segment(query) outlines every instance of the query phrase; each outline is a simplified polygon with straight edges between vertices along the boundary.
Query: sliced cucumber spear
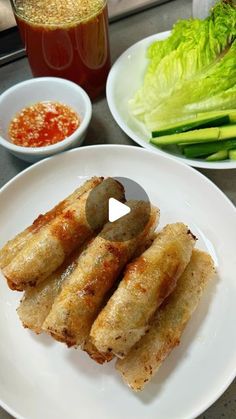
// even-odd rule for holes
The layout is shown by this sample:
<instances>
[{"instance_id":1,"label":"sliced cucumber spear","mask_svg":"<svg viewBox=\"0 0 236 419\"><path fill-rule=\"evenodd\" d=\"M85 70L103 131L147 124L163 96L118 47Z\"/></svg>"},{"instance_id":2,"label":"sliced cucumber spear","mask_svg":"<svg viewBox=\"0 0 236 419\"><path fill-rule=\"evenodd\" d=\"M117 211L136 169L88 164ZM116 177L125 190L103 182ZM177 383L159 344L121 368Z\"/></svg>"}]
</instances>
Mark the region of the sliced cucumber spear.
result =
<instances>
[{"instance_id":1,"label":"sliced cucumber spear","mask_svg":"<svg viewBox=\"0 0 236 419\"><path fill-rule=\"evenodd\" d=\"M217 127L212 127L214 128L210 128L195 130L191 131L177 134L168 135L160 137L155 137L150 140L152 144L163 146L173 144L190 143L203 142L214 141L218 139L219 137L219 128Z\"/></svg>"},{"instance_id":2,"label":"sliced cucumber spear","mask_svg":"<svg viewBox=\"0 0 236 419\"><path fill-rule=\"evenodd\" d=\"M181 144L201 143L219 140L219 141L227 139L236 138L236 125L226 125L228 126L200 129L176 134L168 135L160 137L152 138L149 142L158 146L163 146L173 144Z\"/></svg>"},{"instance_id":3,"label":"sliced cucumber spear","mask_svg":"<svg viewBox=\"0 0 236 419\"><path fill-rule=\"evenodd\" d=\"M217 152L213 154L212 154L206 158L206 161L213 162L217 161L226 160L228 157L228 151L226 150L221 150Z\"/></svg>"},{"instance_id":4,"label":"sliced cucumber spear","mask_svg":"<svg viewBox=\"0 0 236 419\"><path fill-rule=\"evenodd\" d=\"M163 136L184 132L192 130L196 128L202 128L217 127L222 125L226 125L230 123L230 117L226 114L221 114L219 115L215 114L209 117L208 114L202 115L202 116L189 119L175 124L164 126L157 130L152 132L152 138Z\"/></svg>"},{"instance_id":5,"label":"sliced cucumber spear","mask_svg":"<svg viewBox=\"0 0 236 419\"><path fill-rule=\"evenodd\" d=\"M210 142L202 144L193 144L185 146L183 150L184 154L187 158L193 158L204 157L222 150L228 150L235 149L236 147L236 139L228 139L230 140Z\"/></svg>"}]
</instances>

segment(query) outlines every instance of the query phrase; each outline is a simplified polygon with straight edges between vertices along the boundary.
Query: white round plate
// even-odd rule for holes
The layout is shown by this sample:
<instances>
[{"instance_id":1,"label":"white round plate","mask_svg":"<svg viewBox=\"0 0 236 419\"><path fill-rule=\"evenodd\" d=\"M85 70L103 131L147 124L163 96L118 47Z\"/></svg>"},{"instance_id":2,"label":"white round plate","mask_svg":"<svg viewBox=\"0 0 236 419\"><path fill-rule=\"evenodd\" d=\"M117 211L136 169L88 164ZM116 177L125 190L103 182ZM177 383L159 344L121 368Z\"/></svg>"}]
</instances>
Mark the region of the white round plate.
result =
<instances>
[{"instance_id":1,"label":"white round plate","mask_svg":"<svg viewBox=\"0 0 236 419\"><path fill-rule=\"evenodd\" d=\"M170 158L137 147L104 145L77 149L45 160L29 168L10 181L0 192L1 224L0 246L32 222L37 215L48 210L86 179L95 175L128 177L139 183L146 191L151 201L161 209L161 227L170 222L182 221L188 224L195 235L199 238L197 247L210 251L218 268L218 274L208 287L200 304L184 333L180 346L173 351L152 381L142 393L134 394L122 381L115 369L113 363L101 366L96 364L85 354L78 350L70 349L44 335L37 336L22 327L16 313L21 294L8 289L4 279L0 277L0 404L17 418L32 419L74 419L80 417L84 419L158 419L187 419L195 417L211 405L224 391L236 375L236 330L235 326L236 308L235 256L236 240L236 209L219 189L205 177L190 167Z\"/></svg>"},{"instance_id":2,"label":"white round plate","mask_svg":"<svg viewBox=\"0 0 236 419\"><path fill-rule=\"evenodd\" d=\"M236 168L236 161L228 160L217 162L209 162L199 159L189 159L179 154L171 154L160 149L149 142L151 134L147 129L144 124L132 116L129 110L129 100L133 97L135 93L142 85L148 61L146 57L146 52L149 45L156 40L165 40L171 32L168 31L150 36L136 43L124 52L116 61L110 71L107 82L106 90L107 100L112 116L120 127L130 138L143 147L153 151L160 155L170 155L178 160L195 167L211 169L229 169Z\"/></svg>"}]
</instances>

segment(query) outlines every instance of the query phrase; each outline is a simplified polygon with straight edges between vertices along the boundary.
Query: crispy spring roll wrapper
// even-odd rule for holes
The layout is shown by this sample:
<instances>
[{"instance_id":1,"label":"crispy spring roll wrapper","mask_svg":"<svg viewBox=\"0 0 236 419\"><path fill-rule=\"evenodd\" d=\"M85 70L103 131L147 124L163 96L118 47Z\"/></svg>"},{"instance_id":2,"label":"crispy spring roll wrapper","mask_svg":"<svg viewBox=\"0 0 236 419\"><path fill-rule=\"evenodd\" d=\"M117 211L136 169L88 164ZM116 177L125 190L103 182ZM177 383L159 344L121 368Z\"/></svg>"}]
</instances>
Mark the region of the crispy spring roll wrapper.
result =
<instances>
[{"instance_id":1,"label":"crispy spring roll wrapper","mask_svg":"<svg viewBox=\"0 0 236 419\"><path fill-rule=\"evenodd\" d=\"M23 297L17 310L19 317L24 327L30 329L38 334L42 332L42 327L43 323L46 318L59 291L62 283L65 279L70 273L75 265L72 263L66 270L62 269L59 269L48 278L39 284L35 287L30 288L26 290Z\"/></svg>"},{"instance_id":2,"label":"crispy spring roll wrapper","mask_svg":"<svg viewBox=\"0 0 236 419\"><path fill-rule=\"evenodd\" d=\"M92 327L90 335L92 341L99 351L104 352L111 352L118 357L124 357L135 343L144 335L148 328L151 319L157 309L163 301L176 287L177 281L184 271L190 260L192 252L196 239L185 224L179 223L168 225L160 232L150 248L145 251L141 256L129 264L124 275L123 279L103 310L99 314Z\"/></svg>"},{"instance_id":3,"label":"crispy spring roll wrapper","mask_svg":"<svg viewBox=\"0 0 236 419\"><path fill-rule=\"evenodd\" d=\"M99 352L98 350L92 342L90 337L88 337L84 344L80 346L80 350L81 349L87 353L90 357L90 358L99 364L102 364L106 362L110 362L114 357L114 355L110 352L109 351L105 353L103 352ZM136 253L135 251L134 257L137 257L141 255L145 250L151 246L156 237L156 233L155 233L150 237L148 237L147 241L145 241L138 247ZM106 301L108 301L111 296L114 292L116 288L116 283L112 290L111 289L106 297ZM104 306L106 303L105 301Z\"/></svg>"},{"instance_id":4,"label":"crispy spring roll wrapper","mask_svg":"<svg viewBox=\"0 0 236 419\"><path fill-rule=\"evenodd\" d=\"M79 251L75 251L56 272L51 275L35 287L29 287L24 293L24 295L17 310L20 319L24 327L30 329L38 334L42 332L42 326L51 309L53 303L61 288L62 284L65 280L72 272L76 265L79 256L87 245L86 243ZM82 349L87 352L91 358L100 364L109 361L113 358L112 354L101 354L89 340ZM137 256L149 247L155 238L152 236L148 242L143 243L137 251Z\"/></svg>"},{"instance_id":5,"label":"crispy spring roll wrapper","mask_svg":"<svg viewBox=\"0 0 236 419\"><path fill-rule=\"evenodd\" d=\"M139 201L127 203L132 209L131 213L112 223L108 223L104 228L99 236L98 235L81 255L76 268L67 280L63 285L61 290L53 305L51 310L43 325L43 330L52 335L55 339L65 343L69 346L78 345L83 345L88 337L91 326L102 306L107 294L114 284L121 271L125 265L132 257L140 244L147 240L153 233L156 227L159 217L159 210L152 208L149 219L142 231L132 239L121 241L108 240L103 237L109 232L110 237L116 237L118 232L120 237L127 238L127 231L136 231L142 215L143 202Z\"/></svg>"},{"instance_id":6,"label":"crispy spring roll wrapper","mask_svg":"<svg viewBox=\"0 0 236 419\"><path fill-rule=\"evenodd\" d=\"M80 247L84 242L94 235L94 231L88 222L87 211L87 202L91 189L80 196L67 207L51 222L47 224L29 239L26 245L9 264L3 269L3 273L6 278L10 289L23 290L29 286L34 286L43 280L56 270L64 261L69 254L76 248ZM98 227L101 227L107 220L108 215L104 205L110 196L120 201L124 199L124 189L122 185L114 179L108 178L97 186L98 194L98 204L94 209Z\"/></svg>"},{"instance_id":7,"label":"crispy spring roll wrapper","mask_svg":"<svg viewBox=\"0 0 236 419\"><path fill-rule=\"evenodd\" d=\"M19 251L21 251L26 244L28 240L42 228L53 220L59 215L75 200L84 193L93 188L102 182L104 178L93 177L87 181L70 195L58 204L52 209L46 213L38 216L36 220L35 219L31 226L30 226L20 233L14 238L7 242L0 251L0 268L2 269L6 266L12 261Z\"/></svg>"},{"instance_id":8,"label":"crispy spring roll wrapper","mask_svg":"<svg viewBox=\"0 0 236 419\"><path fill-rule=\"evenodd\" d=\"M110 362L114 357L115 356L111 353L103 353L98 351L89 338L88 338L84 344L81 348L84 351L89 355L91 359L101 365L106 362Z\"/></svg>"},{"instance_id":9,"label":"crispy spring roll wrapper","mask_svg":"<svg viewBox=\"0 0 236 419\"><path fill-rule=\"evenodd\" d=\"M196 308L203 292L209 280L214 275L214 264L212 258L206 253L194 249L190 262L185 271L179 280L176 288L156 313L153 323L150 329L132 349L124 359L119 359L116 364L116 368L121 374L126 384L135 391L139 391L143 389L145 384L149 382L173 348L179 344L181 336L188 322Z\"/></svg>"},{"instance_id":10,"label":"crispy spring roll wrapper","mask_svg":"<svg viewBox=\"0 0 236 419\"><path fill-rule=\"evenodd\" d=\"M86 246L86 243L81 249L74 251L72 255L69 256L61 267L42 282L35 287L29 287L24 293L24 295L17 310L18 315L24 327L30 329L38 334L42 332L42 326L51 309L53 303L61 288L62 284L73 271L76 266L79 257Z\"/></svg>"}]
</instances>

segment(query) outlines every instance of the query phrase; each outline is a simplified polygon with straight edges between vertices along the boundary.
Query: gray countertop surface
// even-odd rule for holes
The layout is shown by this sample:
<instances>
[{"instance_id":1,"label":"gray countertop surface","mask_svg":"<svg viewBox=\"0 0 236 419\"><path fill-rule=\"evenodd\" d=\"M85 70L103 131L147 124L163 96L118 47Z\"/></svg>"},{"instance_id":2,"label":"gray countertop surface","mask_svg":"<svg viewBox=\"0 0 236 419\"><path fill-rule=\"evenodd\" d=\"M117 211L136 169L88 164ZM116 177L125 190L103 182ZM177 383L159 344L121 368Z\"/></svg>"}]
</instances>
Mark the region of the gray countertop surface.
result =
<instances>
[{"instance_id":1,"label":"gray countertop surface","mask_svg":"<svg viewBox=\"0 0 236 419\"><path fill-rule=\"evenodd\" d=\"M110 38L112 58L113 63L119 55L131 45L139 40L152 34L170 29L175 21L179 18L188 18L191 14L191 0L176 0L171 2L145 11L119 21L110 25ZM106 143L115 144L125 144L136 145L119 128L110 113L105 98L103 98L93 104L93 115L92 120L85 143L86 145ZM223 417L229 419L236 418L236 379L221 397L203 414L197 419L217 419ZM14 84L21 81L32 77L26 57L0 68L0 93ZM236 170L199 170L210 179L236 204ZM0 187L17 174L28 166L28 164L19 160L0 147ZM8 419L12 417L0 408L0 419Z\"/></svg>"}]
</instances>

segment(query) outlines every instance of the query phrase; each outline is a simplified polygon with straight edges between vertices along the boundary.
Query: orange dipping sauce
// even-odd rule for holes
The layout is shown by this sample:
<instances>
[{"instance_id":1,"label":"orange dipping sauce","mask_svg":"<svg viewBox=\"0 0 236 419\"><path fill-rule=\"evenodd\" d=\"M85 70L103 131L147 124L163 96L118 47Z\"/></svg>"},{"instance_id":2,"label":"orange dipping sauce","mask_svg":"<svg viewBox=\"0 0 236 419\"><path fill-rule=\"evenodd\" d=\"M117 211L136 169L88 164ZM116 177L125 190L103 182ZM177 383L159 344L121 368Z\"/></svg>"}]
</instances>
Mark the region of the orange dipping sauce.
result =
<instances>
[{"instance_id":1,"label":"orange dipping sauce","mask_svg":"<svg viewBox=\"0 0 236 419\"><path fill-rule=\"evenodd\" d=\"M74 110L68 106L57 102L53 102L40 102L25 108L14 117L10 123L8 133L11 141L18 146L27 147L39 147L48 146L59 142L65 139L75 132L75 130L80 126L80 118Z\"/></svg>"}]
</instances>

